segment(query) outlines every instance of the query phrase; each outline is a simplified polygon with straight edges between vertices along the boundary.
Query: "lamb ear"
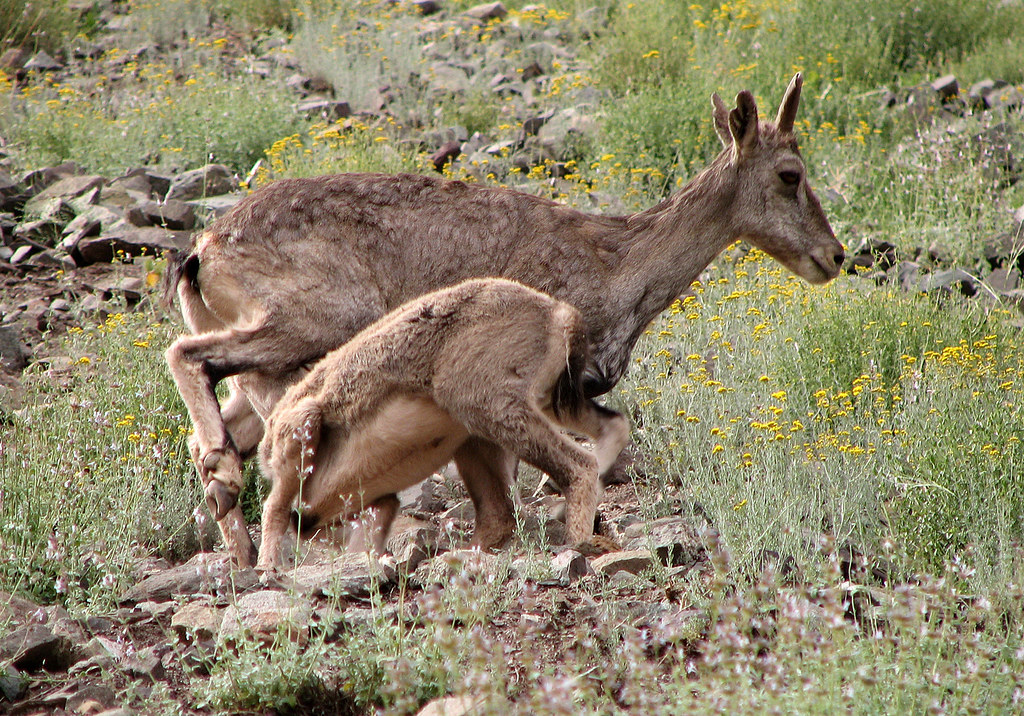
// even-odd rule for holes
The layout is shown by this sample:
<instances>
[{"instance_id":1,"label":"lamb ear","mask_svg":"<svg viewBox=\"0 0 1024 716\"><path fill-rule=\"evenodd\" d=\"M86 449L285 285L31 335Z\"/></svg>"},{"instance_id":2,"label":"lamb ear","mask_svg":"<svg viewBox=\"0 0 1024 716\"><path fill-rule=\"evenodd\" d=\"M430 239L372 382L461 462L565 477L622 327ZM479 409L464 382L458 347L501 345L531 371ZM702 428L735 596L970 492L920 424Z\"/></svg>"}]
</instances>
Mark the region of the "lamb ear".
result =
<instances>
[{"instance_id":1,"label":"lamb ear","mask_svg":"<svg viewBox=\"0 0 1024 716\"><path fill-rule=\"evenodd\" d=\"M746 90L742 90L736 97L737 106L729 114L729 122L736 159L740 159L751 151L757 143L759 135L758 114L756 103L752 94Z\"/></svg>"},{"instance_id":2,"label":"lamb ear","mask_svg":"<svg viewBox=\"0 0 1024 716\"><path fill-rule=\"evenodd\" d=\"M776 124L779 130L784 133L792 133L800 98L802 85L802 73L797 72L794 76L789 84L779 108L776 120Z\"/></svg>"},{"instance_id":3,"label":"lamb ear","mask_svg":"<svg viewBox=\"0 0 1024 716\"><path fill-rule=\"evenodd\" d=\"M729 110L717 92L711 96L713 107L713 119L716 132L725 148L729 148L732 144L732 136L730 132L729 117Z\"/></svg>"}]
</instances>

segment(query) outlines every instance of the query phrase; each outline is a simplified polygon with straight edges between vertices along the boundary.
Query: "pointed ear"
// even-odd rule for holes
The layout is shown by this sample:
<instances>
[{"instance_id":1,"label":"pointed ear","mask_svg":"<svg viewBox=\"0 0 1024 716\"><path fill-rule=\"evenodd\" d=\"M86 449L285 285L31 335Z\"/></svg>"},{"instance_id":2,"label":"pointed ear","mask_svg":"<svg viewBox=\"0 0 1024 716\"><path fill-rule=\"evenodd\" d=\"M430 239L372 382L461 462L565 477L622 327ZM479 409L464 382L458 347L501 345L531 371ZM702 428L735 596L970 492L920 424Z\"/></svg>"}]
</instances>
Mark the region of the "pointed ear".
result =
<instances>
[{"instance_id":1,"label":"pointed ear","mask_svg":"<svg viewBox=\"0 0 1024 716\"><path fill-rule=\"evenodd\" d=\"M715 129L724 147L727 148L731 146L733 141L729 126L729 111L717 92L712 94L713 114L713 118Z\"/></svg>"},{"instance_id":2,"label":"pointed ear","mask_svg":"<svg viewBox=\"0 0 1024 716\"><path fill-rule=\"evenodd\" d=\"M789 84L778 111L776 122L778 129L784 133L792 133L799 103L802 85L802 74L798 72L794 76Z\"/></svg>"},{"instance_id":3,"label":"pointed ear","mask_svg":"<svg viewBox=\"0 0 1024 716\"><path fill-rule=\"evenodd\" d=\"M758 115L756 104L752 94L748 90L743 90L736 97L737 106L729 114L729 123L736 159L740 159L751 151L756 144L759 136Z\"/></svg>"}]
</instances>

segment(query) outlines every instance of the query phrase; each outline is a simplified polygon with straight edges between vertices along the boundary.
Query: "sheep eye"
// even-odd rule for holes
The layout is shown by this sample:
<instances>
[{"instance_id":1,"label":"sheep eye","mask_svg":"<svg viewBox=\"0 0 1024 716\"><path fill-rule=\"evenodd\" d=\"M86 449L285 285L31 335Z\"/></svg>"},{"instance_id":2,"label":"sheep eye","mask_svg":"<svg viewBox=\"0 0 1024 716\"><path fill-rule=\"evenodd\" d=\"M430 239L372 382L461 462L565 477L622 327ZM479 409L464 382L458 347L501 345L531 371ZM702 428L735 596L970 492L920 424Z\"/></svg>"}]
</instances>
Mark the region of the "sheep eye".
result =
<instances>
[{"instance_id":1,"label":"sheep eye","mask_svg":"<svg viewBox=\"0 0 1024 716\"><path fill-rule=\"evenodd\" d=\"M793 171L783 171L779 173L779 177L784 184L793 186L799 183L800 179L800 173Z\"/></svg>"}]
</instances>

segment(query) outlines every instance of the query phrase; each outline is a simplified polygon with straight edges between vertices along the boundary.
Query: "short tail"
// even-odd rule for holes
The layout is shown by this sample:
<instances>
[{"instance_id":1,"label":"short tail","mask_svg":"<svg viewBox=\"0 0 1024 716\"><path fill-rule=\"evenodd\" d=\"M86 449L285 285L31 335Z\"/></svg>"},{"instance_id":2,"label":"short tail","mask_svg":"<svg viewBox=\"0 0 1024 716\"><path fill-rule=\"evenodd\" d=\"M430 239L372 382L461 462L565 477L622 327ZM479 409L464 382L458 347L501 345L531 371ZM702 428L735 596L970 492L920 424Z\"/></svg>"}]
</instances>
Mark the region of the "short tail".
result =
<instances>
[{"instance_id":1,"label":"short tail","mask_svg":"<svg viewBox=\"0 0 1024 716\"><path fill-rule=\"evenodd\" d=\"M175 299L178 294L178 288L183 279L187 279L190 286L198 295L199 289L197 279L199 264L198 256L194 253L174 250L169 252L168 265L164 273L161 289L162 297L162 303L167 310L174 311Z\"/></svg>"},{"instance_id":2,"label":"short tail","mask_svg":"<svg viewBox=\"0 0 1024 716\"><path fill-rule=\"evenodd\" d=\"M552 392L552 411L558 419L575 417L579 415L586 400L584 388L584 374L589 358L589 350L582 318L577 310L565 306L563 310L556 312L556 320L561 319L565 338L566 361L564 370L558 376Z\"/></svg>"}]
</instances>

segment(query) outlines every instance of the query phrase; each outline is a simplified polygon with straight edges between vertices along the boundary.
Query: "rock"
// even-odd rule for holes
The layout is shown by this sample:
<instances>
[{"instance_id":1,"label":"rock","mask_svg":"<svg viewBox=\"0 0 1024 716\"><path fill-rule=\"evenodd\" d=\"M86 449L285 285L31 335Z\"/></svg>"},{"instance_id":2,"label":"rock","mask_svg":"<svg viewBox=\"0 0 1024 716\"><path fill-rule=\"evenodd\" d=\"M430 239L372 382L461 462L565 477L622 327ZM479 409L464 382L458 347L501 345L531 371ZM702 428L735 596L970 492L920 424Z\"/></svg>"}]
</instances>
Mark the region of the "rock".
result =
<instances>
[{"instance_id":1,"label":"rock","mask_svg":"<svg viewBox=\"0 0 1024 716\"><path fill-rule=\"evenodd\" d=\"M624 551L608 553L595 558L591 561L591 565L596 573L610 576L620 572L625 572L635 575L654 565L654 559L649 549L635 549Z\"/></svg>"},{"instance_id":2,"label":"rock","mask_svg":"<svg viewBox=\"0 0 1024 716\"><path fill-rule=\"evenodd\" d=\"M136 257L143 255L160 256L164 251L173 250L179 251L187 249L191 244L191 231L175 231L154 227L134 227L126 224L99 237L85 237L76 244L74 257L78 266L109 262L122 252L125 256Z\"/></svg>"},{"instance_id":3,"label":"rock","mask_svg":"<svg viewBox=\"0 0 1024 716\"><path fill-rule=\"evenodd\" d=\"M224 615L224 610L205 602L193 602L186 605L176 612L172 618L170 626L176 633L179 639L184 642L202 641L213 638L219 633Z\"/></svg>"},{"instance_id":4,"label":"rock","mask_svg":"<svg viewBox=\"0 0 1024 716\"><path fill-rule=\"evenodd\" d=\"M462 695L460 696L449 696L437 698L429 702L417 712L416 716L474 716L485 713L484 706L487 698L479 696Z\"/></svg>"},{"instance_id":5,"label":"rock","mask_svg":"<svg viewBox=\"0 0 1024 716\"><path fill-rule=\"evenodd\" d=\"M240 594L260 584L255 570L234 568L228 556L223 554L200 553L184 564L148 577L127 591L120 599L122 604L131 604L146 601L165 601L178 596L187 596L200 593L215 594Z\"/></svg>"},{"instance_id":6,"label":"rock","mask_svg":"<svg viewBox=\"0 0 1024 716\"><path fill-rule=\"evenodd\" d=\"M437 529L430 524L417 521L418 523L400 530L397 524L387 544L388 551L395 557L396 569L400 574L407 574L413 571L426 559L437 554L439 550Z\"/></svg>"},{"instance_id":7,"label":"rock","mask_svg":"<svg viewBox=\"0 0 1024 716\"><path fill-rule=\"evenodd\" d=\"M435 14L441 10L441 5L435 0L413 0L413 5L421 15L426 16Z\"/></svg>"},{"instance_id":8,"label":"rock","mask_svg":"<svg viewBox=\"0 0 1024 716\"><path fill-rule=\"evenodd\" d=\"M901 261L897 267L897 278L902 290L907 291L912 291L917 289L918 282L921 271L921 267L919 263L912 261Z\"/></svg>"},{"instance_id":9,"label":"rock","mask_svg":"<svg viewBox=\"0 0 1024 716\"><path fill-rule=\"evenodd\" d=\"M991 109L1015 109L1024 105L1024 95L1015 87L1011 85L1007 85L992 90L985 95L985 102L987 107Z\"/></svg>"},{"instance_id":10,"label":"rock","mask_svg":"<svg viewBox=\"0 0 1024 716\"><path fill-rule=\"evenodd\" d=\"M13 47L0 54L0 69L16 72L23 69L29 58L28 52L19 47Z\"/></svg>"},{"instance_id":11,"label":"rock","mask_svg":"<svg viewBox=\"0 0 1024 716\"><path fill-rule=\"evenodd\" d=\"M312 100L300 103L296 107L296 111L301 114L310 119L315 118L319 118L331 121L339 119L343 119L351 116L352 112L349 102L333 100Z\"/></svg>"},{"instance_id":12,"label":"rock","mask_svg":"<svg viewBox=\"0 0 1024 716\"><path fill-rule=\"evenodd\" d=\"M388 564L385 560L371 558L366 552L343 554L328 563L300 566L286 573L296 585L308 592L317 595L342 596L363 596L369 594L372 585L383 586L394 582L397 576L393 566Z\"/></svg>"},{"instance_id":13,"label":"rock","mask_svg":"<svg viewBox=\"0 0 1024 716\"><path fill-rule=\"evenodd\" d=\"M174 178L166 195L165 199L169 200L174 199L184 201L205 197L229 193L238 189L237 184L231 172L226 166L217 164L210 164L201 168L183 173Z\"/></svg>"},{"instance_id":14,"label":"rock","mask_svg":"<svg viewBox=\"0 0 1024 716\"><path fill-rule=\"evenodd\" d=\"M424 586L435 584L447 584L455 576L463 572L475 577L481 577L485 579L498 577L499 559L498 555L471 549L463 549L449 552L425 561L419 565L411 580L415 585Z\"/></svg>"},{"instance_id":15,"label":"rock","mask_svg":"<svg viewBox=\"0 0 1024 716\"><path fill-rule=\"evenodd\" d=\"M559 161L577 160L583 147L596 133L597 125L593 111L580 107L571 107L558 112L541 127L537 135L542 145Z\"/></svg>"},{"instance_id":16,"label":"rock","mask_svg":"<svg viewBox=\"0 0 1024 716\"><path fill-rule=\"evenodd\" d=\"M67 200L84 195L93 190L103 186L106 180L102 177L97 175L76 175L62 178L48 185L29 200L25 205L24 210L26 214L37 215L41 213L41 208L52 199L60 199Z\"/></svg>"},{"instance_id":17,"label":"rock","mask_svg":"<svg viewBox=\"0 0 1024 716\"><path fill-rule=\"evenodd\" d=\"M991 268L995 268L1014 266L1024 270L1024 237L1018 225L1012 234L1007 232L1001 233L986 242L983 249L985 258ZM1017 211L1024 214L1022 210Z\"/></svg>"},{"instance_id":18,"label":"rock","mask_svg":"<svg viewBox=\"0 0 1024 716\"><path fill-rule=\"evenodd\" d=\"M931 87L939 96L943 102L956 98L959 92L959 85L954 75L945 75L935 80L931 83Z\"/></svg>"},{"instance_id":19,"label":"rock","mask_svg":"<svg viewBox=\"0 0 1024 716\"><path fill-rule=\"evenodd\" d=\"M0 368L17 373L22 372L29 363L29 352L22 340L16 326L0 326ZM7 594L0 594L0 622L4 621L3 616L8 606L4 604L3 597ZM18 597L10 597L15 600ZM22 602L27 601L22 598ZM25 602L30 604L33 602Z\"/></svg>"},{"instance_id":20,"label":"rock","mask_svg":"<svg viewBox=\"0 0 1024 716\"><path fill-rule=\"evenodd\" d=\"M649 523L639 523L626 527L623 534L626 550L637 550L645 548L652 550L662 564L670 567L691 566L707 559L706 551L700 536L700 525L693 520L685 517L670 516L655 520Z\"/></svg>"},{"instance_id":21,"label":"rock","mask_svg":"<svg viewBox=\"0 0 1024 716\"><path fill-rule=\"evenodd\" d=\"M70 161L54 166L29 171L20 177L20 183L28 187L33 195L41 191L52 184L66 178L81 174L81 168L76 164Z\"/></svg>"},{"instance_id":22,"label":"rock","mask_svg":"<svg viewBox=\"0 0 1024 716\"><path fill-rule=\"evenodd\" d=\"M437 494L437 481L433 478L428 478L402 491L398 495L402 511L413 511L425 513L436 513L444 507L444 502Z\"/></svg>"},{"instance_id":23,"label":"rock","mask_svg":"<svg viewBox=\"0 0 1024 716\"><path fill-rule=\"evenodd\" d=\"M39 51L24 64L23 69L28 70L33 70L41 72L50 72L63 69L64 65L44 51Z\"/></svg>"},{"instance_id":24,"label":"rock","mask_svg":"<svg viewBox=\"0 0 1024 716\"><path fill-rule=\"evenodd\" d=\"M463 13L463 16L468 17L483 22L496 19L503 19L509 13L501 1L481 4L470 8Z\"/></svg>"},{"instance_id":25,"label":"rock","mask_svg":"<svg viewBox=\"0 0 1024 716\"><path fill-rule=\"evenodd\" d=\"M34 613L38 612L42 607L26 599L21 598L4 591L0 591L0 624L11 622L18 624L28 623ZM14 327L2 327L0 331L0 347L2 347L3 334L4 330L10 330ZM17 331L13 329L16 336Z\"/></svg>"},{"instance_id":26,"label":"rock","mask_svg":"<svg viewBox=\"0 0 1024 716\"><path fill-rule=\"evenodd\" d=\"M594 570L582 554L569 548L557 554L552 559L551 565L554 573L554 577L561 585L566 586L589 574L593 574Z\"/></svg>"},{"instance_id":27,"label":"rock","mask_svg":"<svg viewBox=\"0 0 1024 716\"><path fill-rule=\"evenodd\" d=\"M205 222L211 221L215 218L224 214L231 210L245 195L235 193L202 198L190 201L189 204L195 208L199 215L203 217Z\"/></svg>"},{"instance_id":28,"label":"rock","mask_svg":"<svg viewBox=\"0 0 1024 716\"><path fill-rule=\"evenodd\" d=\"M987 276L985 281L992 291L998 294L1004 294L1019 288L1021 284L1021 271L1016 268L1001 268L993 271Z\"/></svg>"},{"instance_id":29,"label":"rock","mask_svg":"<svg viewBox=\"0 0 1024 716\"><path fill-rule=\"evenodd\" d=\"M149 201L143 202L129 210L126 217L129 222L136 226L157 226L172 230L190 230L194 228L196 221L196 215L192 206L185 202L171 199L161 203Z\"/></svg>"},{"instance_id":30,"label":"rock","mask_svg":"<svg viewBox=\"0 0 1024 716\"><path fill-rule=\"evenodd\" d=\"M29 684L29 679L12 666L8 665L0 672L0 694L8 701L13 703L19 700L27 692Z\"/></svg>"},{"instance_id":31,"label":"rock","mask_svg":"<svg viewBox=\"0 0 1024 716\"><path fill-rule=\"evenodd\" d=\"M84 212L79 214L63 228L62 233L64 237L60 244L61 248L70 253L81 239L87 236L95 236L100 234L103 229L109 229L121 220L121 216L105 206L96 205L91 207Z\"/></svg>"},{"instance_id":32,"label":"rock","mask_svg":"<svg viewBox=\"0 0 1024 716\"><path fill-rule=\"evenodd\" d=\"M462 143L453 140L444 142L439 150L430 155L430 162L433 166L435 171L443 171L445 166L458 159L462 152Z\"/></svg>"},{"instance_id":33,"label":"rock","mask_svg":"<svg viewBox=\"0 0 1024 716\"><path fill-rule=\"evenodd\" d=\"M970 297L974 296L978 290L978 282L976 278L962 269L952 269L929 274L920 279L918 283L918 290L928 293L935 292L951 293L955 289L965 296Z\"/></svg>"},{"instance_id":34,"label":"rock","mask_svg":"<svg viewBox=\"0 0 1024 716\"><path fill-rule=\"evenodd\" d=\"M304 643L308 640L310 619L313 613L307 596L278 590L261 590L248 593L240 597L224 611L221 632L225 637L236 637L246 634L251 634L269 643L282 630L293 640Z\"/></svg>"},{"instance_id":35,"label":"rock","mask_svg":"<svg viewBox=\"0 0 1024 716\"><path fill-rule=\"evenodd\" d=\"M163 680L167 674L161 658L170 648L165 644L158 644L138 651L134 651L125 657L120 666L131 676L139 678L147 678L154 681Z\"/></svg>"},{"instance_id":36,"label":"rock","mask_svg":"<svg viewBox=\"0 0 1024 716\"><path fill-rule=\"evenodd\" d=\"M54 634L50 628L41 624L30 624L14 630L0 641L0 661L7 661L17 668L30 671L45 667L51 670L64 670L71 662L71 643L65 638Z\"/></svg>"},{"instance_id":37,"label":"rock","mask_svg":"<svg viewBox=\"0 0 1024 716\"><path fill-rule=\"evenodd\" d=\"M69 713L84 714L93 714L107 708L116 702L116 695L112 688L104 684L88 683L82 685L74 694L68 698L65 708Z\"/></svg>"}]
</instances>

